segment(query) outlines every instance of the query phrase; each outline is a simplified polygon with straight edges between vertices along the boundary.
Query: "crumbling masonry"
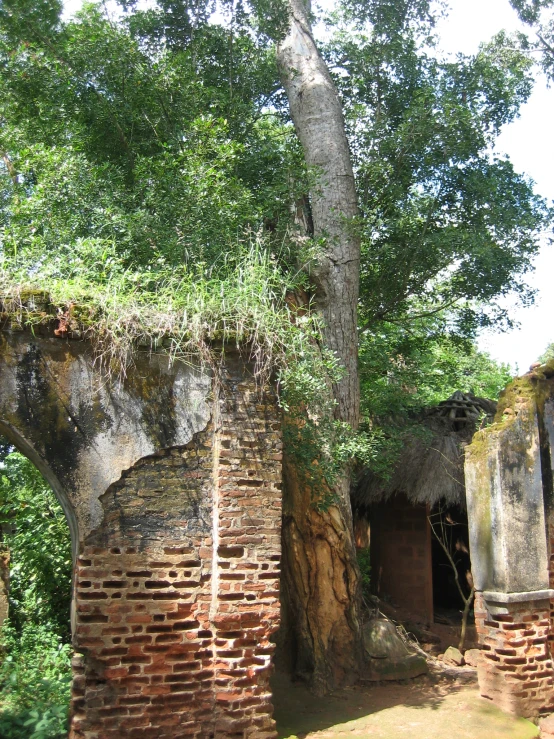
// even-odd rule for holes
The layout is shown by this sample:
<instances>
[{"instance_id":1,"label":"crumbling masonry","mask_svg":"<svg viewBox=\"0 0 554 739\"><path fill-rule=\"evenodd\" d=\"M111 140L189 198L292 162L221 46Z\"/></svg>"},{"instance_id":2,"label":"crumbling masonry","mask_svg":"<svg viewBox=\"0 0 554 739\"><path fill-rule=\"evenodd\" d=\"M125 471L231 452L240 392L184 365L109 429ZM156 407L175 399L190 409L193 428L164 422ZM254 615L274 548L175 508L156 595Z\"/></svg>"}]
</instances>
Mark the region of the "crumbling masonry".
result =
<instances>
[{"instance_id":1,"label":"crumbling masonry","mask_svg":"<svg viewBox=\"0 0 554 739\"><path fill-rule=\"evenodd\" d=\"M466 454L466 485L473 575L477 591L475 610L477 629L483 652L479 670L480 692L506 710L528 717L554 712L554 674L552 656L554 641L554 516L553 474L554 466L554 366L542 365L510 384L501 397L495 423L489 428L477 433Z\"/></svg>"},{"instance_id":2,"label":"crumbling masonry","mask_svg":"<svg viewBox=\"0 0 554 739\"><path fill-rule=\"evenodd\" d=\"M270 638L278 626L281 499L281 430L273 396L256 385L250 367L238 354L227 353L218 373L149 353L138 354L124 381L107 381L100 371L86 342L57 339L46 326L38 333L0 331L0 430L41 470L63 505L71 530L75 561L72 616L75 653L70 735L71 739L222 737L263 739L276 736L268 682L273 648Z\"/></svg>"}]
</instances>

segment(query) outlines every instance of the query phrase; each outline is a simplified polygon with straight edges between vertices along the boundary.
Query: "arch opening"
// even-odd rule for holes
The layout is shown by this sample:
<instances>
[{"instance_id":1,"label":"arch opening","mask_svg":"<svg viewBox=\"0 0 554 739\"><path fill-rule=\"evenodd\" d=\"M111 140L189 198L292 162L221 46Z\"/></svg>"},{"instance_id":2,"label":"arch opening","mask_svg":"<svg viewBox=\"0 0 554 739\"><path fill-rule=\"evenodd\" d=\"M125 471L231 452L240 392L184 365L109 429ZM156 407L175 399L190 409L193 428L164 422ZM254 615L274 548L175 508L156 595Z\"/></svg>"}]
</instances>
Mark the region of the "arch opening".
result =
<instances>
[{"instance_id":1,"label":"arch opening","mask_svg":"<svg viewBox=\"0 0 554 739\"><path fill-rule=\"evenodd\" d=\"M12 425L0 419L0 437L4 437L16 449L32 463L46 481L52 490L64 513L70 531L73 564L75 563L78 552L79 542L79 531L77 519L73 508L62 485L48 463L38 453L32 444Z\"/></svg>"}]
</instances>

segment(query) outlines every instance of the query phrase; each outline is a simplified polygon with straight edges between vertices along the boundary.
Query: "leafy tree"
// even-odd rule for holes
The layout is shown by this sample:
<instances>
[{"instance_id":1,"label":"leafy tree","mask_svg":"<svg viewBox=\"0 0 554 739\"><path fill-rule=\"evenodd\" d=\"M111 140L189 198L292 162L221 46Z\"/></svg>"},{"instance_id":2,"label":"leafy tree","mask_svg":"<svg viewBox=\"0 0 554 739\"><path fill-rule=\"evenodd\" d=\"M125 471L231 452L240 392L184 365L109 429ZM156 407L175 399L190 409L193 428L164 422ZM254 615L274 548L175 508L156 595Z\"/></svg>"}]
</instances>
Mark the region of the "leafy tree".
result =
<instances>
[{"instance_id":1,"label":"leafy tree","mask_svg":"<svg viewBox=\"0 0 554 739\"><path fill-rule=\"evenodd\" d=\"M436 316L411 322L406 326L381 324L375 331L365 332L360 341L360 365L362 430L370 433L374 441L374 455L364 460L364 465L386 479L393 468L405 442L407 435L421 433L420 420L422 410L436 405L458 390L494 400L514 375L509 365L498 364L486 354L477 350L473 343L447 332L440 317Z\"/></svg>"},{"instance_id":2,"label":"leafy tree","mask_svg":"<svg viewBox=\"0 0 554 739\"><path fill-rule=\"evenodd\" d=\"M2 657L0 663L0 735L8 739L24 737L35 739L52 739L66 735L71 674L70 661L71 656L69 615L70 609L72 564L69 531L63 512L52 491L30 461L4 443L0 471L0 523L4 531L2 546L6 546L10 553L10 604L9 617L2 630Z\"/></svg>"},{"instance_id":3,"label":"leafy tree","mask_svg":"<svg viewBox=\"0 0 554 739\"><path fill-rule=\"evenodd\" d=\"M457 390L492 399L496 399L514 373L508 365L497 363L486 354L477 350L472 343L446 333L438 317L412 322L408 327L382 325L379 330L365 333L360 344L362 397L362 414L369 419L407 415L437 404Z\"/></svg>"},{"instance_id":4,"label":"leafy tree","mask_svg":"<svg viewBox=\"0 0 554 739\"><path fill-rule=\"evenodd\" d=\"M502 33L472 57L459 57L455 63L441 61L423 47L432 28L421 22L411 27L399 15L394 35L383 35L376 29L352 30L352 19L347 13L340 31L326 49L330 65L337 70L351 137L363 218L361 278L361 320L368 328L383 320L402 323L414 317L448 310L458 332L469 336L477 327L510 320L494 301L512 289L526 302L531 298L523 278L538 247L537 232L549 223L544 201L532 194L529 180L515 173L510 162L493 154L494 141L502 126L512 120L531 92L530 63Z\"/></svg>"},{"instance_id":5,"label":"leafy tree","mask_svg":"<svg viewBox=\"0 0 554 739\"><path fill-rule=\"evenodd\" d=\"M356 356L358 341L349 331L349 320L356 310L370 336L382 331L381 321L405 327L410 322L450 311L443 327L444 344L472 336L478 327L507 317L490 303L508 289L507 272L511 273L511 286L526 300L532 299L523 283L512 278L529 270L531 256L537 251L537 230L547 224L549 215L542 201L534 196L529 182L515 173L509 162L489 153L501 126L512 119L531 91L530 62L501 35L474 57L445 64L425 51L433 24L428 3L381 3L347 4L331 19L338 32L324 50L328 68L314 41L305 3L292 2L288 36L277 45L278 59L295 129L302 144L308 170L318 172L310 191L315 236L324 240L322 259L312 273L316 305L325 319L324 338L348 369L347 380L333 388L338 417L354 426L358 423ZM354 673L359 620L355 605L356 577L345 488L338 479L333 488L337 503L330 517L310 511L305 490L285 458L284 572L299 654L298 667L326 688ZM312 556L310 544L324 539L333 555ZM340 111L329 68L333 71L343 107ZM363 376L372 353L361 356L360 371ZM300 550L304 541L303 556L289 561L286 553ZM344 145L343 112L351 150ZM334 648L326 638L330 633L340 634ZM352 174L356 175L357 197L351 195ZM376 439L375 424L369 423L369 438Z\"/></svg>"},{"instance_id":6,"label":"leafy tree","mask_svg":"<svg viewBox=\"0 0 554 739\"><path fill-rule=\"evenodd\" d=\"M554 79L554 15L552 11L554 4L553 0L510 0L512 6L518 13L521 20L533 29L534 35L531 39L523 35L521 39L523 48L541 52L541 63L544 71L550 79Z\"/></svg>"},{"instance_id":7,"label":"leafy tree","mask_svg":"<svg viewBox=\"0 0 554 739\"><path fill-rule=\"evenodd\" d=\"M51 489L31 462L18 452L13 451L4 458L0 472L0 521L5 531L4 542L10 552L10 622L17 633L21 633L26 625L49 625L53 632L68 642L70 638L69 619L69 605L71 597L71 577L72 569L71 546L68 527L64 514Z\"/></svg>"}]
</instances>

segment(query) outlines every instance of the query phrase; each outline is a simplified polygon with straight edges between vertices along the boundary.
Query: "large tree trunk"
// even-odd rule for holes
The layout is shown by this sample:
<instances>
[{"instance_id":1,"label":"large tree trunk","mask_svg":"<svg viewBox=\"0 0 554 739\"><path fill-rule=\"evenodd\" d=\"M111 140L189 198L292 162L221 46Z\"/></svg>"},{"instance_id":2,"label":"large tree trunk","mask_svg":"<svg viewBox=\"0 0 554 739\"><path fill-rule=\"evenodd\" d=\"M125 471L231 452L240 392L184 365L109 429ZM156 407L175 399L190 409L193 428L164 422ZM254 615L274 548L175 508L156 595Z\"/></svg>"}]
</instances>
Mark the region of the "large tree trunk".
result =
<instances>
[{"instance_id":1,"label":"large tree trunk","mask_svg":"<svg viewBox=\"0 0 554 739\"><path fill-rule=\"evenodd\" d=\"M9 614L9 586L10 564L10 554L8 550L3 547L1 539L0 540L0 628Z\"/></svg>"},{"instance_id":2,"label":"large tree trunk","mask_svg":"<svg viewBox=\"0 0 554 739\"><path fill-rule=\"evenodd\" d=\"M292 118L303 149L307 166L316 180L310 196L315 238L324 240L324 255L314 275L316 290L316 307L323 314L325 343L339 358L347 371L344 377L332 390L337 403L337 418L357 427L359 414L359 389L357 359L357 307L359 284L360 245L354 222L358 214L356 190L340 101L334 84L313 39L307 7L302 0L290 0L290 25L288 34L277 48L279 69L288 99ZM337 503L322 513L313 506L312 490L303 483L290 456L285 455L284 467L285 477L283 542L283 583L297 655L296 671L309 679L315 692L322 693L357 679L362 654L359 612L359 577L355 554L349 493L349 475L346 469L333 487Z\"/></svg>"}]
</instances>

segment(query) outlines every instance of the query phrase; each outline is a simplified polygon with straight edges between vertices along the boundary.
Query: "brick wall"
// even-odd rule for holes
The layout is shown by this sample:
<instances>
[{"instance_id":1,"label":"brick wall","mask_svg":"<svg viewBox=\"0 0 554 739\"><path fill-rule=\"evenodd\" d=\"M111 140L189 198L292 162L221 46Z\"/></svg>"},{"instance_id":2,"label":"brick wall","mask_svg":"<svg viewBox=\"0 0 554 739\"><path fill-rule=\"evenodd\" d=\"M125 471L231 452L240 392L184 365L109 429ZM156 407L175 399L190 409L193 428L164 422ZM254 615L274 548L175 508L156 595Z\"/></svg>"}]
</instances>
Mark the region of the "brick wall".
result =
<instances>
[{"instance_id":1,"label":"brick wall","mask_svg":"<svg viewBox=\"0 0 554 739\"><path fill-rule=\"evenodd\" d=\"M483 655L478 670L481 695L492 700L500 708L527 718L554 711L553 678L554 672L548 643L550 630L550 614L549 601L545 600L507 604L492 608L488 606L481 593L477 593L475 603L475 621Z\"/></svg>"},{"instance_id":2,"label":"brick wall","mask_svg":"<svg viewBox=\"0 0 554 739\"><path fill-rule=\"evenodd\" d=\"M74 675L70 737L77 739L153 737L157 739L227 737L264 739L275 736L269 685L272 649L270 638L278 626L281 499L281 456L280 427L273 398L259 393L252 380L244 380L244 368L238 365L228 370L215 394L211 424L184 447L175 447L141 460L102 496L103 522L82 545L76 568L75 608L76 612Z\"/></svg>"},{"instance_id":3,"label":"brick wall","mask_svg":"<svg viewBox=\"0 0 554 739\"><path fill-rule=\"evenodd\" d=\"M385 502L373 505L370 510L371 570L372 587L377 595L388 597L397 604L426 620L432 622L433 618L433 603L431 557L431 542L427 507L423 505L413 505L403 496L397 495Z\"/></svg>"}]
</instances>

